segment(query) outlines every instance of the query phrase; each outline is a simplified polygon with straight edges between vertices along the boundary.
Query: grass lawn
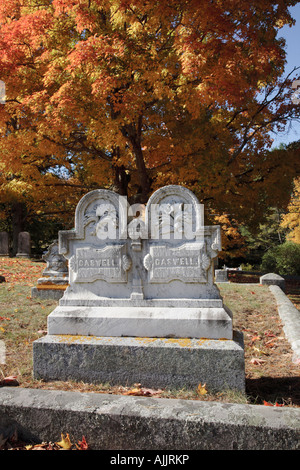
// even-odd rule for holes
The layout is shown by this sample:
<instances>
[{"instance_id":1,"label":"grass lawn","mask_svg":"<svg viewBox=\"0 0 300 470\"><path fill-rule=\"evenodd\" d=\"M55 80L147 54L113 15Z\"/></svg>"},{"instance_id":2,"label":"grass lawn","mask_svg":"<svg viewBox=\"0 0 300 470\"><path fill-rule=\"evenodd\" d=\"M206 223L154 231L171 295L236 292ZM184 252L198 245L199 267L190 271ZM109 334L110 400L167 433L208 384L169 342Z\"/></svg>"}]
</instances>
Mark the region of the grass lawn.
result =
<instances>
[{"instance_id":1,"label":"grass lawn","mask_svg":"<svg viewBox=\"0 0 300 470\"><path fill-rule=\"evenodd\" d=\"M246 395L226 392L213 395L209 390L209 385L195 390L179 390L147 391L152 396L208 400L218 400L243 403L266 404L300 407L300 365L293 362L293 353L284 335L273 296L267 287L256 284L250 285L231 283L219 285L225 303L233 312L234 328L243 332L245 345ZM6 352L6 363L0 365L0 381L9 376L15 376L20 387L86 391L104 393L143 394L142 384L133 388L101 384L95 385L71 382L45 382L32 379L32 342L46 334L48 314L57 306L57 301L31 298L31 287L35 286L45 267L44 263L31 260L15 258L0 258L0 275L5 276L6 282L0 284L0 340L4 341Z\"/></svg>"}]
</instances>

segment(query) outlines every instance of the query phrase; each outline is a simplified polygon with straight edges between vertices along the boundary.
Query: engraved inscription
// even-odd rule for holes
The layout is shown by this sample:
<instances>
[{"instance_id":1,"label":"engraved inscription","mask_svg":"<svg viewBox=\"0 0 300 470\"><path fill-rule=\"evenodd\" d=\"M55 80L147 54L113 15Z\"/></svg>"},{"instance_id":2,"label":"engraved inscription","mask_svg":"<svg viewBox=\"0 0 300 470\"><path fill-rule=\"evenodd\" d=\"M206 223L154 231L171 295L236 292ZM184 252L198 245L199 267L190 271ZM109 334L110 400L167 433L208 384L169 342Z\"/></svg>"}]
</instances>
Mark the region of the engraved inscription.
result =
<instances>
[{"instance_id":1,"label":"engraved inscription","mask_svg":"<svg viewBox=\"0 0 300 470\"><path fill-rule=\"evenodd\" d=\"M177 279L186 282L207 282L207 277L206 272L209 266L207 262L207 257L203 251L203 245L193 243L191 244L185 244L180 247L172 248L165 246L154 246L150 247L150 253L147 254L144 259L144 266L147 270L149 274L148 281L154 283L162 283Z\"/></svg>"},{"instance_id":2,"label":"engraved inscription","mask_svg":"<svg viewBox=\"0 0 300 470\"><path fill-rule=\"evenodd\" d=\"M75 273L75 282L92 282L96 280L104 280L108 282L127 282L127 272L131 266L131 260L125 253L125 245L111 245L101 249L87 248L76 248L76 254L70 261L70 267Z\"/></svg>"}]
</instances>

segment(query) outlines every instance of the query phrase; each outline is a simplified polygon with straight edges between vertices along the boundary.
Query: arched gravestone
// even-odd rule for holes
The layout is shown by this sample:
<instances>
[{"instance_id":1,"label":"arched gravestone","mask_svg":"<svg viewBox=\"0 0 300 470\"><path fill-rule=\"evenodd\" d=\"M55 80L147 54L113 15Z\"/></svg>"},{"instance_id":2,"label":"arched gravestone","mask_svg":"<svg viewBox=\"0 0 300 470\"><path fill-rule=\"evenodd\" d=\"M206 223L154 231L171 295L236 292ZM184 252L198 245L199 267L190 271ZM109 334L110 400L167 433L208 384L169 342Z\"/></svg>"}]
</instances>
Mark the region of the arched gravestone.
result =
<instances>
[{"instance_id":1,"label":"arched gravestone","mask_svg":"<svg viewBox=\"0 0 300 470\"><path fill-rule=\"evenodd\" d=\"M214 260L221 249L220 226L204 226L203 207L192 192L180 186L171 185L161 188L153 193L146 206L138 205L129 207L126 199L109 190L95 190L84 196L76 207L74 229L59 232L59 251L69 262L69 285L58 305L48 317L48 335L34 343L34 375L38 378L63 380L68 377L76 380L120 382L141 382L150 386L187 386L208 380L213 388L222 389L228 387L244 389L244 355L241 335L234 333L232 326L232 314L224 304L214 280ZM184 349L187 340L190 347Z\"/></svg>"},{"instance_id":2,"label":"arched gravestone","mask_svg":"<svg viewBox=\"0 0 300 470\"><path fill-rule=\"evenodd\" d=\"M49 334L74 334L104 336L218 338L232 339L232 316L224 306L217 287L213 281L213 259L221 248L219 226L203 227L203 209L192 192L184 188L172 185L160 189L151 196L146 207L145 220L127 220L128 209L126 200L110 191L96 190L85 196L78 205L75 217L75 230L59 232L59 250L69 261L69 286L60 302L59 307L48 317ZM138 221L140 225L140 231L136 230Z\"/></svg>"},{"instance_id":3,"label":"arched gravestone","mask_svg":"<svg viewBox=\"0 0 300 470\"><path fill-rule=\"evenodd\" d=\"M18 251L15 257L19 257L30 258L31 252L31 237L29 232L20 232L18 236Z\"/></svg>"}]
</instances>

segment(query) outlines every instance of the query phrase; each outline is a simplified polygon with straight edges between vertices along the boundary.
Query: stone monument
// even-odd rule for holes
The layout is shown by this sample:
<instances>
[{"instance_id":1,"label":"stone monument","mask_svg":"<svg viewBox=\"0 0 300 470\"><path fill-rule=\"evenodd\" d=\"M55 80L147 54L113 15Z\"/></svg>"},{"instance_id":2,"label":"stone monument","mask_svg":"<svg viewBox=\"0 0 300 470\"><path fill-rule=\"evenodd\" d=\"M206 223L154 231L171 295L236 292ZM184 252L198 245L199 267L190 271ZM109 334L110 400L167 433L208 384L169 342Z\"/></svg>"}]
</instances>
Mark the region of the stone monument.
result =
<instances>
[{"instance_id":1,"label":"stone monument","mask_svg":"<svg viewBox=\"0 0 300 470\"><path fill-rule=\"evenodd\" d=\"M227 269L216 269L215 272L215 282L217 283L221 282L224 283L229 282L228 277L228 273Z\"/></svg>"},{"instance_id":2,"label":"stone monument","mask_svg":"<svg viewBox=\"0 0 300 470\"><path fill-rule=\"evenodd\" d=\"M274 285L278 285L284 292L285 288L285 279L279 275L275 273L268 273L260 277L260 284L265 285L269 285L267 286Z\"/></svg>"},{"instance_id":3,"label":"stone monument","mask_svg":"<svg viewBox=\"0 0 300 470\"><path fill-rule=\"evenodd\" d=\"M0 232L0 257L8 257L9 255L9 240L8 233L6 232Z\"/></svg>"},{"instance_id":4,"label":"stone monument","mask_svg":"<svg viewBox=\"0 0 300 470\"><path fill-rule=\"evenodd\" d=\"M37 287L33 287L31 291L31 296L36 297L52 299L56 299L58 300L63 296L64 292L68 285L68 263L65 257L59 253L58 241L56 239L49 247L46 253L41 258L47 263L45 270L43 272L43 277L39 278L37 282Z\"/></svg>"},{"instance_id":5,"label":"stone monument","mask_svg":"<svg viewBox=\"0 0 300 470\"><path fill-rule=\"evenodd\" d=\"M204 209L192 192L182 186L170 185L157 190L149 199L145 209L139 205L129 207L126 199L109 190L94 190L80 200L75 213L75 226L73 230L59 232L59 252L69 261L69 285L58 305L48 317L48 335L34 342L34 376L47 380L65 380L69 378L91 382L132 383L139 382L151 387L192 386L205 382L214 390L228 388L244 390L244 356L242 334L232 331L232 313L224 304L214 280L214 260L220 249L220 226L204 226Z\"/></svg>"},{"instance_id":6,"label":"stone monument","mask_svg":"<svg viewBox=\"0 0 300 470\"><path fill-rule=\"evenodd\" d=\"M30 258L31 252L31 240L30 233L28 232L20 232L18 236L18 251L16 255L16 257Z\"/></svg>"}]
</instances>

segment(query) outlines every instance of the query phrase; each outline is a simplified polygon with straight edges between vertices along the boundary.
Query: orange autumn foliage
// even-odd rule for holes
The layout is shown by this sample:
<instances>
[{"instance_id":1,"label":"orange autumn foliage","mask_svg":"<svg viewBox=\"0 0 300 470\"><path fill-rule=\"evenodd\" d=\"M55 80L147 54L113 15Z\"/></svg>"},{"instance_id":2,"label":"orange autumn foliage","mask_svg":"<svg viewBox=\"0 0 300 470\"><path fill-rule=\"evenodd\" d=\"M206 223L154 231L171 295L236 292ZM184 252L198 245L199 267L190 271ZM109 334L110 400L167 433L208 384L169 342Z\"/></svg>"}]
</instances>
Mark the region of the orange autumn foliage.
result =
<instances>
[{"instance_id":1,"label":"orange autumn foliage","mask_svg":"<svg viewBox=\"0 0 300 470\"><path fill-rule=\"evenodd\" d=\"M289 229L288 236L287 234L287 239L295 243L300 244L300 179L299 177L294 180L294 190L289 204L287 209L287 213L282 217L281 227Z\"/></svg>"},{"instance_id":2,"label":"orange autumn foliage","mask_svg":"<svg viewBox=\"0 0 300 470\"><path fill-rule=\"evenodd\" d=\"M89 190L100 187L110 188L128 196L133 201L145 202L152 191L165 184L180 184L191 188L203 202L221 213L230 211L231 217L257 219L272 192L269 188L281 172L282 159L269 155L270 131L282 128L288 120L299 114L299 109L291 103L291 79L282 79L285 61L284 42L276 34L283 25L293 23L287 8L296 1L246 0L191 1L173 0L148 1L138 0L9 0L0 2L0 79L5 82L7 94L5 106L0 104L0 202L23 201L33 213L72 213L79 198ZM275 187L280 199L281 186Z\"/></svg>"},{"instance_id":3,"label":"orange autumn foliage","mask_svg":"<svg viewBox=\"0 0 300 470\"><path fill-rule=\"evenodd\" d=\"M219 254L219 258L222 260L229 258L237 258L244 257L247 252L246 239L242 236L240 231L236 220L231 220L226 213L219 216L215 216L215 223L221 226L221 230L222 246L222 250Z\"/></svg>"}]
</instances>

